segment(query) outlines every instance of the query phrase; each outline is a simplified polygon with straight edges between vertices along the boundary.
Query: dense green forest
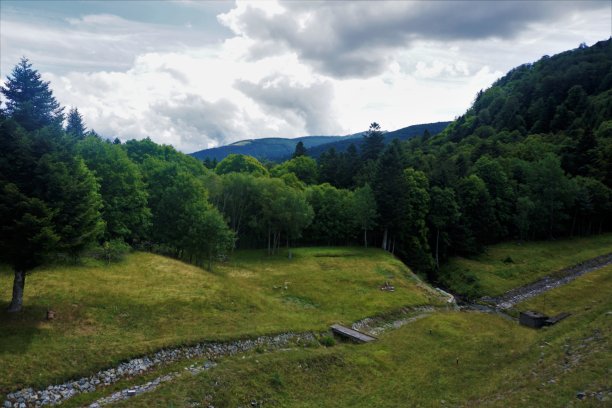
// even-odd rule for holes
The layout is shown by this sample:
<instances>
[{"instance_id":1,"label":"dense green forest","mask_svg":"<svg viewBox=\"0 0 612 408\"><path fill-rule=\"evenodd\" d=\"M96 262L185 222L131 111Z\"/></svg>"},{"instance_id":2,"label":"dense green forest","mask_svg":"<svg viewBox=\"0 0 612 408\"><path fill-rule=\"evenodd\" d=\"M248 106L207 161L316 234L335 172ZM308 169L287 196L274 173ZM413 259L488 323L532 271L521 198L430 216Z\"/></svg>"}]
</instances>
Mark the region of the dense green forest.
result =
<instances>
[{"instance_id":1,"label":"dense green forest","mask_svg":"<svg viewBox=\"0 0 612 408\"><path fill-rule=\"evenodd\" d=\"M66 115L49 88L26 58L17 65L2 87L5 103L0 114L0 261L9 264L15 271L11 311L20 310L27 271L48 260L74 261L85 251L110 261L131 247L160 253L210 268L235 248L266 248L270 256L291 245L377 245L393 253L434 282L444 283L445 276L438 276L439 264L451 254L477 254L488 244L510 239L531 240L600 233L609 230L612 212L612 40L607 40L515 68L485 91L479 92L472 107L436 137L425 130L422 136L385 145L380 126L373 122L359 146L351 145L344 152L326 151L315 161L299 143L293 158L282 163L261 163L250 156L230 155L218 163L204 162L149 140L110 141L89 130L76 107Z\"/></svg>"}]
</instances>

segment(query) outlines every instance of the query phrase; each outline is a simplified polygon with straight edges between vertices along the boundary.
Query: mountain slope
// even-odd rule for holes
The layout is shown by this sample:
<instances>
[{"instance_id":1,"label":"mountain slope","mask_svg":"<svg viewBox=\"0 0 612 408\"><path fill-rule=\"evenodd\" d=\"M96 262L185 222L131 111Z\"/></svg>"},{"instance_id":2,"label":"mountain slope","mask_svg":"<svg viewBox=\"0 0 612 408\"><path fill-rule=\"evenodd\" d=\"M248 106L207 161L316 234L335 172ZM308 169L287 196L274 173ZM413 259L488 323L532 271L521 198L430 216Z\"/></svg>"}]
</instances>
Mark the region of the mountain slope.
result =
<instances>
[{"instance_id":1,"label":"mountain slope","mask_svg":"<svg viewBox=\"0 0 612 408\"><path fill-rule=\"evenodd\" d=\"M393 131L384 133L384 140L386 145L394 139L398 139L404 141L416 136L420 136L427 130L431 135L435 135L443 131L451 122L434 122L436 123L421 124L410 126ZM344 139L316 146L308 151L309 156L317 158L324 152L333 147L337 152L344 152L352 143L357 147L361 146L363 139L359 137L358 138Z\"/></svg>"},{"instance_id":2,"label":"mountain slope","mask_svg":"<svg viewBox=\"0 0 612 408\"><path fill-rule=\"evenodd\" d=\"M261 160L281 161L290 158L298 142L302 141L307 149L310 156L317 157L322 153L333 147L339 152L345 151L350 144L360 145L365 131L345 136L307 136L295 138L269 138L242 140L226 146L222 146L191 153L193 157L203 160L207 158L220 161L230 154L240 154L249 155ZM385 144L394 139L406 140L417 135L422 135L426 129L433 135L437 134L446 128L450 122L438 122L434 123L413 125L390 132L385 132Z\"/></svg>"},{"instance_id":3,"label":"mountain slope","mask_svg":"<svg viewBox=\"0 0 612 408\"><path fill-rule=\"evenodd\" d=\"M220 161L230 154L240 154L249 155L261 160L281 160L290 157L294 150L297 143L302 140L307 150L319 145L338 141L359 139L364 133L358 133L353 135L341 136L307 136L295 138L266 138L242 140L229 145L206 149L192 153L190 155L201 160L208 158Z\"/></svg>"}]
</instances>

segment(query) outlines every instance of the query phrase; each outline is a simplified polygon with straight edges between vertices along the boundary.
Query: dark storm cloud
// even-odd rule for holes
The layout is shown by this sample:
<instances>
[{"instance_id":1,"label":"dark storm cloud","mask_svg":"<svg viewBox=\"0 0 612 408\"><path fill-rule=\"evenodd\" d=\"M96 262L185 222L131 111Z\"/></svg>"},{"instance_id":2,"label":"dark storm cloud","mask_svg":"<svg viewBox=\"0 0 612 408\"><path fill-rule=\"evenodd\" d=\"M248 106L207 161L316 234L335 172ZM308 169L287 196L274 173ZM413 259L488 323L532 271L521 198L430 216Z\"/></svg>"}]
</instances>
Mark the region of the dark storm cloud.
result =
<instances>
[{"instance_id":1,"label":"dark storm cloud","mask_svg":"<svg viewBox=\"0 0 612 408\"><path fill-rule=\"evenodd\" d=\"M303 2L283 2L284 12L271 14L255 7L245 7L221 16L220 20L239 34L256 41L250 52L252 58L257 59L269 55L292 51L309 64L324 73L338 77L367 77L379 73L393 53L419 40L446 42L495 38L505 39L515 37L524 32L532 24L549 24L578 11L601 8L609 13L609 3L604 1L558 2L544 1L538 2L516 1L421 1L417 2L327 2L323 3Z\"/></svg>"},{"instance_id":2,"label":"dark storm cloud","mask_svg":"<svg viewBox=\"0 0 612 408\"><path fill-rule=\"evenodd\" d=\"M292 83L286 76L264 78L257 83L242 81L236 82L235 87L256 102L265 110L271 114L282 118L293 126L302 127L310 134L321 134L340 127L335 119L332 107L333 95L333 86L328 82L318 82L308 86Z\"/></svg>"}]
</instances>

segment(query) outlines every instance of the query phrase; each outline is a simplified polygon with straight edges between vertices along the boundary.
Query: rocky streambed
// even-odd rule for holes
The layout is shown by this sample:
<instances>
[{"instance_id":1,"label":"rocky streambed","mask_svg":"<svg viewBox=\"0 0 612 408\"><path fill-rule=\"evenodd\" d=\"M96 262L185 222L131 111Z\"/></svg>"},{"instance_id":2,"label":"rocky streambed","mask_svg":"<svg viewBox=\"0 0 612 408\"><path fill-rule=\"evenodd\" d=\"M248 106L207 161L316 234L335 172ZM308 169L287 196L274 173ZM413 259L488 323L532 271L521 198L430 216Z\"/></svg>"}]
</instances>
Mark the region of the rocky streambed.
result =
<instances>
[{"instance_id":1,"label":"rocky streambed","mask_svg":"<svg viewBox=\"0 0 612 408\"><path fill-rule=\"evenodd\" d=\"M24 389L7 394L2 408L19 408L36 407L59 404L79 394L93 391L101 387L107 386L123 379L141 375L155 368L169 363L200 358L211 360L221 357L243 353L257 348L276 349L286 347L292 344L307 344L317 341L312 333L293 333L289 332L273 336L263 336L252 339L239 340L230 342L212 342L202 343L191 346L159 350L155 353L121 363L117 366L100 371L90 376L61 384L51 385L44 389L35 390L31 388ZM176 373L171 373L169 379L164 376L160 377L148 384L132 389L125 390L125 395L129 397L156 387L160 383L174 378ZM194 365L186 369L195 373L204 369L210 368L213 363L209 362L201 366ZM120 400L119 396L111 397L100 401L99 405Z\"/></svg>"},{"instance_id":2,"label":"rocky streambed","mask_svg":"<svg viewBox=\"0 0 612 408\"><path fill-rule=\"evenodd\" d=\"M557 287L568 283L582 275L602 268L608 265L612 264L612 252L561 270L550 275L544 277L532 283L511 290L498 297L482 297L480 301L493 306L499 309L506 310L525 300Z\"/></svg>"}]
</instances>

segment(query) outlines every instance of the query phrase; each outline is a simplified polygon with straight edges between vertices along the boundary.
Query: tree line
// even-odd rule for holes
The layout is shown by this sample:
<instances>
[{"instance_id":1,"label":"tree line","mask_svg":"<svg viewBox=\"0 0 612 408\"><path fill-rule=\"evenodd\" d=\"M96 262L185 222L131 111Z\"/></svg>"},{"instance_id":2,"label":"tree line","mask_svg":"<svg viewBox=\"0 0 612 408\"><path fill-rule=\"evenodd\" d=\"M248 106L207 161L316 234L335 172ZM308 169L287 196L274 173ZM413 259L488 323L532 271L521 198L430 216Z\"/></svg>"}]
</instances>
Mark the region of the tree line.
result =
<instances>
[{"instance_id":1,"label":"tree line","mask_svg":"<svg viewBox=\"0 0 612 408\"><path fill-rule=\"evenodd\" d=\"M20 310L27 271L58 256L72 261L91 246L102 248L109 257L126 246L158 252L211 269L215 260L236 248L265 248L270 256L294 245L351 245L378 246L396 255L434 281L444 283L453 278L438 274L441 261L453 254L476 254L489 244L509 239L530 240L599 233L609 230L612 210L612 76L610 40L518 67L477 96L472 107L435 138L428 133L404 142L396 140L386 146L380 126L373 122L359 147L351 146L344 152L327 151L314 161L300 142L292 158L282 163L262 163L250 156L231 155L217 163L201 161L150 140L110 141L89 130L75 107L66 116L48 86L25 58L20 61L1 89L7 103L0 112L0 260L14 269L13 297L9 310Z\"/></svg>"}]
</instances>

